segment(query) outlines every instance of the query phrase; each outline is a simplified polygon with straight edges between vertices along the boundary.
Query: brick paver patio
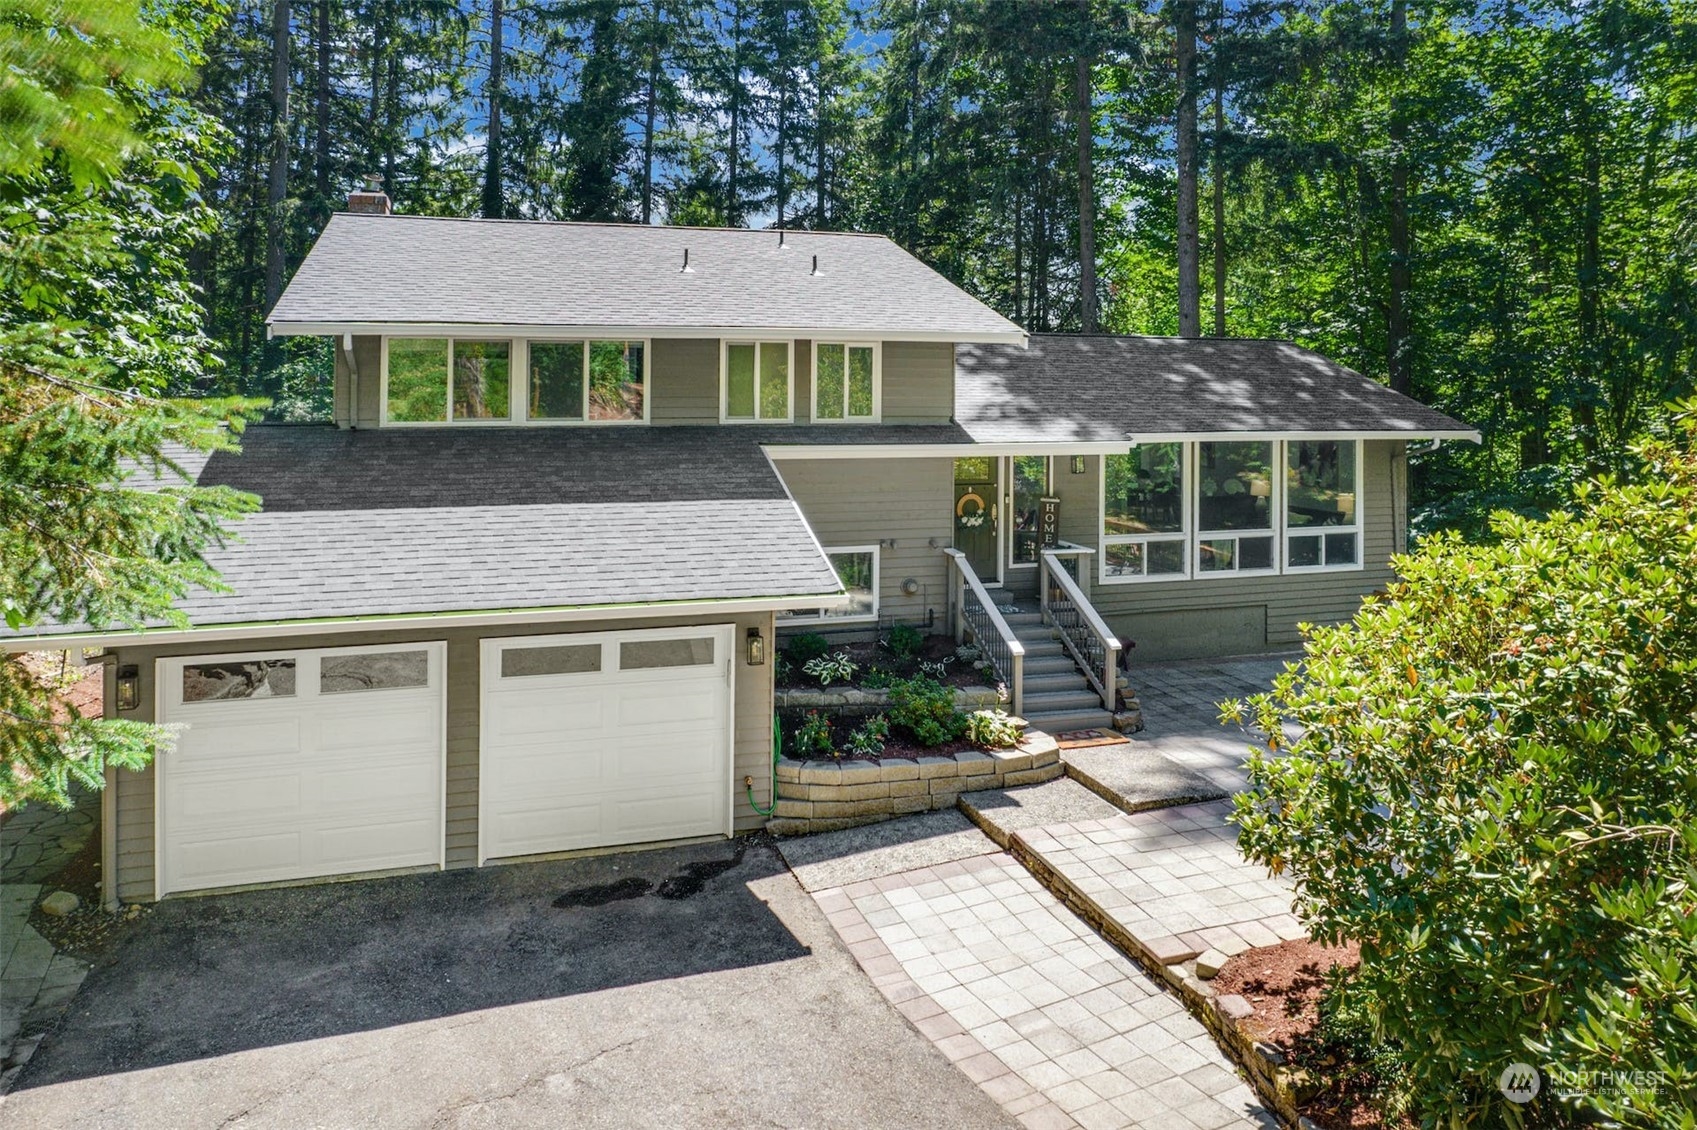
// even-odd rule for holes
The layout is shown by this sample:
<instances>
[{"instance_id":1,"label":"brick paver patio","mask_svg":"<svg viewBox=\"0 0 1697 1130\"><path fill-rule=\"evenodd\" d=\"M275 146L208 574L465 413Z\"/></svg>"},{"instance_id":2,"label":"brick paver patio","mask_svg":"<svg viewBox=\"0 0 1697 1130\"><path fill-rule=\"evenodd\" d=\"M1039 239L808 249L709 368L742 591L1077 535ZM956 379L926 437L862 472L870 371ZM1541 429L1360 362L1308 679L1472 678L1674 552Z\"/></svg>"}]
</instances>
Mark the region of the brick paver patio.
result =
<instances>
[{"instance_id":1,"label":"brick paver patio","mask_svg":"<svg viewBox=\"0 0 1697 1130\"><path fill-rule=\"evenodd\" d=\"M1128 738L1133 745L1159 754L1201 775L1225 792L1241 791L1247 783L1243 769L1250 738L1240 727L1220 725L1217 704L1226 699L1246 699L1251 695L1267 691L1273 677L1299 655L1294 654L1142 664L1135 663L1129 677L1141 700L1145 730Z\"/></svg>"},{"instance_id":2,"label":"brick paver patio","mask_svg":"<svg viewBox=\"0 0 1697 1130\"><path fill-rule=\"evenodd\" d=\"M1058 902L1022 865L1004 853L969 858L819 892L815 897L857 959L882 992L966 1073L1030 1128L1154 1127L1193 1130L1277 1125L1198 1021L1146 974Z\"/></svg>"},{"instance_id":3,"label":"brick paver patio","mask_svg":"<svg viewBox=\"0 0 1697 1130\"><path fill-rule=\"evenodd\" d=\"M1027 830L1018 834L1026 848L1167 965L1213 948L1230 954L1303 936L1303 928L1290 911L1291 887L1238 855L1235 827L1225 821L1232 808L1228 800Z\"/></svg>"}]
</instances>

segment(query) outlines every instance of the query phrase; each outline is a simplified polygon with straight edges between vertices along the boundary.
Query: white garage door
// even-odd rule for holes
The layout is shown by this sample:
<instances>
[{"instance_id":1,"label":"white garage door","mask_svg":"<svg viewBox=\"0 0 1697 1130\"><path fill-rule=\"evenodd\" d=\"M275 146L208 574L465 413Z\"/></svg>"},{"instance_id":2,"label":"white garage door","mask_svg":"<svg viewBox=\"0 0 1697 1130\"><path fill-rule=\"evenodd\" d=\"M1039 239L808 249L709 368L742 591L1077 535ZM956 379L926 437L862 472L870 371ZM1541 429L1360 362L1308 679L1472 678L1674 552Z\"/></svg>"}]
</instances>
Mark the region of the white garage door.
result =
<instances>
[{"instance_id":1,"label":"white garage door","mask_svg":"<svg viewBox=\"0 0 1697 1130\"><path fill-rule=\"evenodd\" d=\"M731 625L709 627L484 640L482 650L480 809L480 860L731 832Z\"/></svg>"},{"instance_id":2,"label":"white garage door","mask_svg":"<svg viewBox=\"0 0 1697 1130\"><path fill-rule=\"evenodd\" d=\"M365 648L309 649L161 659L158 664L160 720L181 726L177 747L157 759L157 894L443 863L445 644L434 642Z\"/></svg>"}]
</instances>

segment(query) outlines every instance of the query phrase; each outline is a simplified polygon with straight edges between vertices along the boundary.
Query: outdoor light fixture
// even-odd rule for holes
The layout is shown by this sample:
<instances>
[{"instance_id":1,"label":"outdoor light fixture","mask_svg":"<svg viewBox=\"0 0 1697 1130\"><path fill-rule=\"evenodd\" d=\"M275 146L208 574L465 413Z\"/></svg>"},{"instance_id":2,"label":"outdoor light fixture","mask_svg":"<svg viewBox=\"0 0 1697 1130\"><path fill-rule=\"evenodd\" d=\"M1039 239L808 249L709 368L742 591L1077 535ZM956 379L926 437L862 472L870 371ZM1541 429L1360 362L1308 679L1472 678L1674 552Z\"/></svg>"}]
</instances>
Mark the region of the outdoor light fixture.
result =
<instances>
[{"instance_id":1,"label":"outdoor light fixture","mask_svg":"<svg viewBox=\"0 0 1697 1130\"><path fill-rule=\"evenodd\" d=\"M755 627L750 627L747 632L746 647L746 661L748 665L755 666L763 665L766 660L766 645L759 628Z\"/></svg>"},{"instance_id":2,"label":"outdoor light fixture","mask_svg":"<svg viewBox=\"0 0 1697 1130\"><path fill-rule=\"evenodd\" d=\"M1085 457L1081 455L1075 455L1071 457L1071 472L1074 474L1084 474L1086 469L1085 464Z\"/></svg>"},{"instance_id":3,"label":"outdoor light fixture","mask_svg":"<svg viewBox=\"0 0 1697 1130\"><path fill-rule=\"evenodd\" d=\"M117 710L126 711L137 709L139 703L139 668L135 665L125 665L117 668L116 699Z\"/></svg>"}]
</instances>

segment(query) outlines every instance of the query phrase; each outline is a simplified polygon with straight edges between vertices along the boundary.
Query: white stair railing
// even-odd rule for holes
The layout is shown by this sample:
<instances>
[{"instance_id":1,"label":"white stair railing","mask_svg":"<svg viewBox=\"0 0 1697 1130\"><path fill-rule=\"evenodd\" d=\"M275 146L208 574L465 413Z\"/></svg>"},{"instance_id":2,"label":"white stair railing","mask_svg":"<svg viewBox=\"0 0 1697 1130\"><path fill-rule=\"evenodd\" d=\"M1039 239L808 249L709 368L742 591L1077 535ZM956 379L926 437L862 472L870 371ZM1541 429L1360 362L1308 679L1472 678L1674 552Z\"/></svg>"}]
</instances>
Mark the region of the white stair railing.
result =
<instances>
[{"instance_id":1,"label":"white stair railing","mask_svg":"<svg viewBox=\"0 0 1697 1130\"><path fill-rule=\"evenodd\" d=\"M958 549L947 548L943 550L951 559L955 567L950 572L954 630L957 644L963 643L969 633L972 642L994 666L997 676L1009 689L1012 712L1017 716L1023 714L1023 666L1025 647L1013 632L969 563L966 554Z\"/></svg>"},{"instance_id":2,"label":"white stair railing","mask_svg":"<svg viewBox=\"0 0 1697 1130\"><path fill-rule=\"evenodd\" d=\"M1070 556L1080 567L1080 576L1088 577L1087 558L1093 552L1085 547L1066 545L1043 549L1040 563L1040 600L1044 621L1056 628L1062 645L1082 671L1108 711L1113 712L1117 707L1118 684L1117 672L1120 642L1090 603L1081 583L1068 570L1062 558Z\"/></svg>"}]
</instances>

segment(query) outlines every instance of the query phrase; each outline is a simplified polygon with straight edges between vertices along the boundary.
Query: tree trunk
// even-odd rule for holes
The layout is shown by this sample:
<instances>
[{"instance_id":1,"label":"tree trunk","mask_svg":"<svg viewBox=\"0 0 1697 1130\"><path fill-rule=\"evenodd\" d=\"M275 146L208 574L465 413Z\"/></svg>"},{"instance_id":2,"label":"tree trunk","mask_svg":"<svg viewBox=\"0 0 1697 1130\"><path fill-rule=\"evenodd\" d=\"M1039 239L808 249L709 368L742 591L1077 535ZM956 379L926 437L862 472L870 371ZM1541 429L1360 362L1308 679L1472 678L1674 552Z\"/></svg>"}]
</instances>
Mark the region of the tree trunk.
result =
<instances>
[{"instance_id":1,"label":"tree trunk","mask_svg":"<svg viewBox=\"0 0 1697 1130\"><path fill-rule=\"evenodd\" d=\"M744 13L742 1L738 0L734 8L733 17L729 123L730 127L728 159L727 196L724 220L727 225L736 226L740 221L739 176L742 120L743 34Z\"/></svg>"},{"instance_id":2,"label":"tree trunk","mask_svg":"<svg viewBox=\"0 0 1697 1130\"><path fill-rule=\"evenodd\" d=\"M284 269L284 205L288 192L290 47L291 25L289 0L274 0L272 36L272 69L271 73L272 135L267 204L268 232L264 290L266 311L270 309L281 292Z\"/></svg>"},{"instance_id":3,"label":"tree trunk","mask_svg":"<svg viewBox=\"0 0 1697 1130\"><path fill-rule=\"evenodd\" d=\"M1199 225L1197 192L1198 172L1197 103L1195 77L1196 30L1195 0L1174 0L1174 13L1177 104L1176 120L1178 319L1180 337L1200 337Z\"/></svg>"},{"instance_id":4,"label":"tree trunk","mask_svg":"<svg viewBox=\"0 0 1697 1130\"><path fill-rule=\"evenodd\" d=\"M503 88L503 51L502 0L490 0L490 66L485 93L489 104L482 203L482 213L485 218L498 219L504 216L501 138L501 100Z\"/></svg>"},{"instance_id":5,"label":"tree trunk","mask_svg":"<svg viewBox=\"0 0 1697 1130\"><path fill-rule=\"evenodd\" d=\"M1226 315L1225 175L1224 150L1225 146L1224 71L1219 52L1223 34L1225 9L1224 0L1218 0L1215 13L1213 70L1214 74L1214 133L1212 153L1212 172L1214 304L1214 337L1226 337Z\"/></svg>"},{"instance_id":6,"label":"tree trunk","mask_svg":"<svg viewBox=\"0 0 1697 1130\"><path fill-rule=\"evenodd\" d=\"M1409 162L1406 151L1408 126L1400 88L1404 81L1407 56L1407 23L1406 0L1392 0L1390 14L1394 76L1388 128L1391 151L1390 192L1388 223L1389 249L1387 312L1387 368L1390 388L1407 396L1412 392L1412 338L1409 325L1408 300L1412 282L1412 244L1408 213Z\"/></svg>"},{"instance_id":7,"label":"tree trunk","mask_svg":"<svg viewBox=\"0 0 1697 1130\"><path fill-rule=\"evenodd\" d=\"M1077 135L1079 238L1079 284L1081 333L1092 334L1098 331L1097 290L1094 227L1095 202L1093 188L1093 100L1091 59L1087 53L1081 53L1076 60L1075 79L1075 110ZM1078 0L1087 30L1089 24L1089 0Z\"/></svg>"},{"instance_id":8,"label":"tree trunk","mask_svg":"<svg viewBox=\"0 0 1697 1130\"><path fill-rule=\"evenodd\" d=\"M330 193L330 69L332 56L331 37L330 0L319 0L316 9L316 49L314 115L314 185L317 196L328 205Z\"/></svg>"},{"instance_id":9,"label":"tree trunk","mask_svg":"<svg viewBox=\"0 0 1697 1130\"><path fill-rule=\"evenodd\" d=\"M652 214L656 123L657 115L658 86L660 79L661 23L660 0L653 0L648 51L647 86L645 96L641 222L645 225L651 223Z\"/></svg>"},{"instance_id":10,"label":"tree trunk","mask_svg":"<svg viewBox=\"0 0 1697 1130\"><path fill-rule=\"evenodd\" d=\"M381 163L379 124L381 116L384 65L388 56L387 21L383 8L372 19L369 88L366 125L365 169L359 171L362 177L368 177L375 174Z\"/></svg>"},{"instance_id":11,"label":"tree trunk","mask_svg":"<svg viewBox=\"0 0 1697 1130\"><path fill-rule=\"evenodd\" d=\"M825 75L826 62L822 49L817 62L815 125L816 165L816 227L822 230L827 228L827 113L828 93Z\"/></svg>"}]
</instances>

